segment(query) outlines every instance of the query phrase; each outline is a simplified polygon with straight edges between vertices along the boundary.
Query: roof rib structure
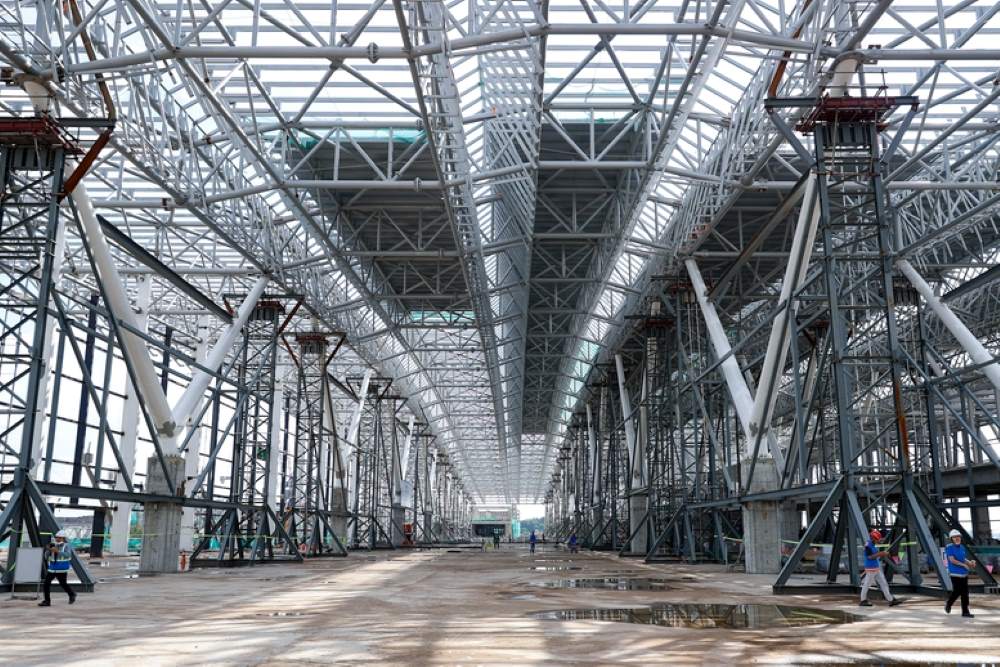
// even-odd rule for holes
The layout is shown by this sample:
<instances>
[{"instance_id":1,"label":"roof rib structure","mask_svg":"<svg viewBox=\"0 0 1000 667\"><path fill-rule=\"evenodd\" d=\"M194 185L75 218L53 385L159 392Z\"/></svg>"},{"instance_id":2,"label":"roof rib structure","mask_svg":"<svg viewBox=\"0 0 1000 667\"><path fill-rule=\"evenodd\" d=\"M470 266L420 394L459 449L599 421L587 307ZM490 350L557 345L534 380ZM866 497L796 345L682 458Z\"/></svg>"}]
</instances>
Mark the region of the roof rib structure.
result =
<instances>
[{"instance_id":1,"label":"roof rib structure","mask_svg":"<svg viewBox=\"0 0 1000 667\"><path fill-rule=\"evenodd\" d=\"M407 400L408 411L427 423L470 494L483 504L541 501L571 418L581 407L592 373L618 349L647 300L688 256L726 283L712 288L731 317L774 289L787 253L783 226L800 188L797 158L762 112L766 97L820 94L838 70L857 71L853 84L864 94L916 95L921 109L903 137L892 192L910 259L986 332L996 319L997 171L1000 4L975 0L845 3L838 0L642 0L638 2L478 0L377 0L371 4L280 0L108 0L80 3L84 23L38 20L62 4L37 0L0 3L0 55L18 71L51 88L61 116L104 116L97 80L108 83L118 112L116 131L85 182L100 214L209 295L243 292L262 271L303 302L318 325L347 334L344 375L375 367ZM204 325L204 312L166 294L152 313L191 333ZM1 98L7 114L24 115L31 101L13 88ZM78 36L85 26L97 52L91 59Z\"/></svg>"}]
</instances>

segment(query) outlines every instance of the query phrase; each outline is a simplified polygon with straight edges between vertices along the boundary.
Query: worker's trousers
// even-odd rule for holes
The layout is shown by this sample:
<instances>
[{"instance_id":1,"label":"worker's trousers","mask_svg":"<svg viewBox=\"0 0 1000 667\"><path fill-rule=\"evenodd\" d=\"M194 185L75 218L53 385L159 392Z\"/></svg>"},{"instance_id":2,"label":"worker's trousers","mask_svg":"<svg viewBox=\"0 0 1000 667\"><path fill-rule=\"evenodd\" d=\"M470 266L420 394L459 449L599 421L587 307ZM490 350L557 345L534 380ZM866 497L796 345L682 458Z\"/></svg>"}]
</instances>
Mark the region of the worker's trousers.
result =
<instances>
[{"instance_id":1,"label":"worker's trousers","mask_svg":"<svg viewBox=\"0 0 1000 667\"><path fill-rule=\"evenodd\" d=\"M953 589L947 601L946 607L949 611L957 599L961 598L962 614L969 614L969 590L967 577L956 576L952 575L951 578Z\"/></svg>"},{"instance_id":2,"label":"worker's trousers","mask_svg":"<svg viewBox=\"0 0 1000 667\"><path fill-rule=\"evenodd\" d=\"M861 596L862 601L867 600L869 590L873 582L877 583L884 596L887 601L892 601L893 597L890 591L888 583L881 569L876 570L866 570L862 585Z\"/></svg>"},{"instance_id":3,"label":"worker's trousers","mask_svg":"<svg viewBox=\"0 0 1000 667\"><path fill-rule=\"evenodd\" d=\"M54 579L58 582L63 591L67 593L71 600L75 599L75 594L67 581L68 572L59 572L47 571L44 579L43 590L44 599L47 603L51 601L51 585Z\"/></svg>"}]
</instances>

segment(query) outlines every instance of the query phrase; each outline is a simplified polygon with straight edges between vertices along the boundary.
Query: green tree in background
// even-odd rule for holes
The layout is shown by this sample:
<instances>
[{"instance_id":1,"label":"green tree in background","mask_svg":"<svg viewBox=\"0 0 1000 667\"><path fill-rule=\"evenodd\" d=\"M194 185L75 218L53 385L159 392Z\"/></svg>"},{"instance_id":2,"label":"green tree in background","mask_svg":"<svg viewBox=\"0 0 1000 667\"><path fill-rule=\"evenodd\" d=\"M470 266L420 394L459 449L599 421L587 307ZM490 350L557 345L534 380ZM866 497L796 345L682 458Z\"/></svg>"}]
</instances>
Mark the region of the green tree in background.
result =
<instances>
[{"instance_id":1,"label":"green tree in background","mask_svg":"<svg viewBox=\"0 0 1000 667\"><path fill-rule=\"evenodd\" d=\"M540 536L544 531L544 518L538 517L540 518L523 519L520 523L521 536L524 540L529 536L533 529Z\"/></svg>"}]
</instances>

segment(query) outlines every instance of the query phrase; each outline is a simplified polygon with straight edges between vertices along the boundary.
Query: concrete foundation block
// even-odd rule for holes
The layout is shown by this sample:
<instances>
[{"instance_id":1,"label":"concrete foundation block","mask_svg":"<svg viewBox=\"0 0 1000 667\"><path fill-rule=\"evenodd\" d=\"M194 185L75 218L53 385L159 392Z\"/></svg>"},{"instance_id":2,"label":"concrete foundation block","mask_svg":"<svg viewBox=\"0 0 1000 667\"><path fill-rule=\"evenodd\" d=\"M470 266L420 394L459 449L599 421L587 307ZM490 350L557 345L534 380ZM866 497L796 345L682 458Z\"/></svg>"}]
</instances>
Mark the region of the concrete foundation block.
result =
<instances>
[{"instance_id":1,"label":"concrete foundation block","mask_svg":"<svg viewBox=\"0 0 1000 667\"><path fill-rule=\"evenodd\" d=\"M782 564L782 546L791 544L798 539L800 517L793 502L756 501L744 503L742 510L744 549L746 572L752 574L778 574ZM772 458L762 457L757 460L753 477L747 492L751 494L775 490L780 487L780 474ZM747 474L753 461L747 460L742 463L743 475Z\"/></svg>"},{"instance_id":2,"label":"concrete foundation block","mask_svg":"<svg viewBox=\"0 0 1000 667\"><path fill-rule=\"evenodd\" d=\"M634 533L629 549L632 554L638 554L645 555L648 551L648 540L647 536L648 530L648 526L639 527L643 520L648 508L648 495L645 493L637 493L629 496L630 518L630 534Z\"/></svg>"},{"instance_id":3,"label":"concrete foundation block","mask_svg":"<svg viewBox=\"0 0 1000 667\"><path fill-rule=\"evenodd\" d=\"M405 521L405 510L403 506L399 505L393 505L391 512L391 524L390 529L391 543L397 547L403 545L404 537L402 528Z\"/></svg>"},{"instance_id":4,"label":"concrete foundation block","mask_svg":"<svg viewBox=\"0 0 1000 667\"><path fill-rule=\"evenodd\" d=\"M144 510L142 546L139 571L145 574L174 573L178 571L181 542L183 511L181 503L158 502L145 504ZM147 461L147 491L156 494L170 494L166 476L157 457L153 456ZM165 457L166 468L179 492L184 479L185 467L185 457L177 455L170 455Z\"/></svg>"}]
</instances>

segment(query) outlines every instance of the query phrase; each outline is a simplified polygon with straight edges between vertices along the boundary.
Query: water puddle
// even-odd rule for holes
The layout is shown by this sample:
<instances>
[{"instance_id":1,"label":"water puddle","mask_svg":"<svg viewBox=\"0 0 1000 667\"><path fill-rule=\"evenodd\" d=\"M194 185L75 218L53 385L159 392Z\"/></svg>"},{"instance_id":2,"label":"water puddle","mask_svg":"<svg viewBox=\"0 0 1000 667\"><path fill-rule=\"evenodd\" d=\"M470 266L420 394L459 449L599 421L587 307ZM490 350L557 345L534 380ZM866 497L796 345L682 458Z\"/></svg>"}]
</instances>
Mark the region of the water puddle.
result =
<instances>
[{"instance_id":1,"label":"water puddle","mask_svg":"<svg viewBox=\"0 0 1000 667\"><path fill-rule=\"evenodd\" d=\"M663 603L647 607L627 608L598 608L554 610L536 613L532 617L542 620L590 620L685 628L759 629L808 626L812 625L852 623L862 618L842 611L780 605L750 604L685 604Z\"/></svg>"},{"instance_id":2,"label":"water puddle","mask_svg":"<svg viewBox=\"0 0 1000 667\"><path fill-rule=\"evenodd\" d=\"M561 571L579 570L583 569L579 566L535 566L530 568L531 570L538 571Z\"/></svg>"},{"instance_id":3,"label":"water puddle","mask_svg":"<svg viewBox=\"0 0 1000 667\"><path fill-rule=\"evenodd\" d=\"M668 580L659 578L648 578L638 577L634 578L620 577L607 577L603 578L590 578L568 579L548 581L532 582L531 585L548 588L569 589L599 589L627 591L664 590L668 588Z\"/></svg>"}]
</instances>

